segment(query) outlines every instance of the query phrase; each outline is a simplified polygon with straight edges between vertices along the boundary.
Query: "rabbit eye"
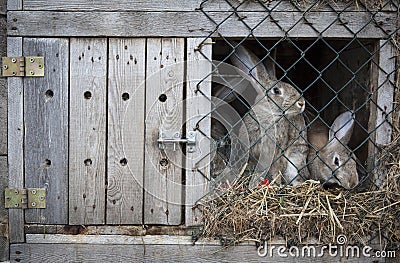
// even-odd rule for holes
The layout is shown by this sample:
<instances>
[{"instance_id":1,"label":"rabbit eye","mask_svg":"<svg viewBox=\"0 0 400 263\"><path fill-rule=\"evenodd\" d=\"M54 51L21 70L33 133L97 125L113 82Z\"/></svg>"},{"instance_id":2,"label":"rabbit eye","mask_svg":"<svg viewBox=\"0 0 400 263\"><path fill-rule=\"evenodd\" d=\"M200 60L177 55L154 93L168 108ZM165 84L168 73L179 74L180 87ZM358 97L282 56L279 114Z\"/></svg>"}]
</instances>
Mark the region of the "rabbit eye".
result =
<instances>
[{"instance_id":1,"label":"rabbit eye","mask_svg":"<svg viewBox=\"0 0 400 263\"><path fill-rule=\"evenodd\" d=\"M277 95L281 95L282 94L280 89L276 87L275 86L272 90L273 94Z\"/></svg>"},{"instance_id":2,"label":"rabbit eye","mask_svg":"<svg viewBox=\"0 0 400 263\"><path fill-rule=\"evenodd\" d=\"M339 158L338 157L334 157L334 164L337 166L339 166Z\"/></svg>"}]
</instances>

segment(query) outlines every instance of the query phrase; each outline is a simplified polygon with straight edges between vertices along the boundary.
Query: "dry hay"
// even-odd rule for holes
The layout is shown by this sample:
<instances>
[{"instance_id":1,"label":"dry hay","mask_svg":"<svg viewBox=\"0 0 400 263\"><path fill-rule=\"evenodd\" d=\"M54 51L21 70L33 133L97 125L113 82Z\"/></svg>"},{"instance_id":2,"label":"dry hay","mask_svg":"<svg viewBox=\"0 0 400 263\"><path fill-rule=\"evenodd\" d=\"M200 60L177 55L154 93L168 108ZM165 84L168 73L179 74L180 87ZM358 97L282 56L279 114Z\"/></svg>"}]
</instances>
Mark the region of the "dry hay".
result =
<instances>
[{"instance_id":1,"label":"dry hay","mask_svg":"<svg viewBox=\"0 0 400 263\"><path fill-rule=\"evenodd\" d=\"M282 237L289 243L302 243L316 237L320 243L333 242L338 234L344 234L351 243L367 244L369 240L384 232L390 242L400 243L400 197L399 172L397 175L388 177L382 190L354 193L348 195L339 189L324 190L318 181L308 181L298 186L282 188L276 185L264 185L251 190L244 190L240 187L228 188L222 193L212 195L205 199L199 204L203 212L204 228L202 232L202 237L217 237L229 244L234 244L244 241L254 241L259 242L277 237Z\"/></svg>"}]
</instances>

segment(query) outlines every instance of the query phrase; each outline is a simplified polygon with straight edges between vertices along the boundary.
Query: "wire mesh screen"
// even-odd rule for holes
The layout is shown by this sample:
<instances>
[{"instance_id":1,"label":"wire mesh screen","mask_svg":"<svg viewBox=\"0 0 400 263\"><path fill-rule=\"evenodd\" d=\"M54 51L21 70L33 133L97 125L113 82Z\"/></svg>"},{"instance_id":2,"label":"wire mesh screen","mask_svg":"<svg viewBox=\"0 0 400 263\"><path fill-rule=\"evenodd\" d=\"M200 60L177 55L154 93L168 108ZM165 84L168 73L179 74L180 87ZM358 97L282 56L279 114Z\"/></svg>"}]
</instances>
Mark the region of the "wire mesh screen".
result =
<instances>
[{"instance_id":1,"label":"wire mesh screen","mask_svg":"<svg viewBox=\"0 0 400 263\"><path fill-rule=\"evenodd\" d=\"M244 191L266 185L280 186L275 195L282 194L288 186L297 186L308 180L319 181L324 188L345 190L347 197L357 193L380 189L388 185L388 175L398 184L398 175L392 173L389 163L395 161L394 151L398 151L397 138L397 120L398 116L397 89L398 28L397 21L384 16L389 13L396 14L398 9L398 1L369 2L302 1L224 1L227 11L213 12L210 7L216 1L203 1L199 9L216 27L198 48L201 54L201 45L212 44L213 57L203 56L213 62L212 111L212 123L210 139L211 149L211 182L216 186L212 191L239 187ZM391 200L394 219L400 219L397 203L399 197L398 192ZM399 240L399 232L391 234L394 240ZM358 217L361 223L366 213Z\"/></svg>"}]
</instances>

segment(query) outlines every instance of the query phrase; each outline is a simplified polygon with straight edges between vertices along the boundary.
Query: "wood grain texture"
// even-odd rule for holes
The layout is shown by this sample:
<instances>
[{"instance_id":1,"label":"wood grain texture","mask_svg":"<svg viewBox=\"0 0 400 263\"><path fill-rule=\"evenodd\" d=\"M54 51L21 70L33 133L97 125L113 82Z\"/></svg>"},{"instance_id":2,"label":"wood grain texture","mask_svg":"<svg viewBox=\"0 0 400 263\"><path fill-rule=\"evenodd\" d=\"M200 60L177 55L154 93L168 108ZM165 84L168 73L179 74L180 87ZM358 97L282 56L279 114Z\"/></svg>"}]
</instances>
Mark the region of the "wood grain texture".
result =
<instances>
[{"instance_id":1,"label":"wood grain texture","mask_svg":"<svg viewBox=\"0 0 400 263\"><path fill-rule=\"evenodd\" d=\"M186 92L187 96L186 105L186 133L192 131L201 130L203 133L197 132L196 137L197 144L195 153L186 153L186 163L185 170L186 174L185 187L185 225L189 226L201 224L201 211L195 208L196 202L208 192L208 186L206 178L210 178L210 147L211 143L208 138L211 138L211 118L201 119L208 115L211 111L211 75L212 65L205 57L212 58L212 45L202 45L201 50L203 55L197 50L204 39L198 38L187 38L187 73ZM195 92L198 88L203 92ZM210 43L211 39L204 41Z\"/></svg>"},{"instance_id":2,"label":"wood grain texture","mask_svg":"<svg viewBox=\"0 0 400 263\"><path fill-rule=\"evenodd\" d=\"M145 39L110 39L109 46L109 77L108 100L108 141L107 160L108 164L107 211L107 224L142 224L143 186L144 130L145 76Z\"/></svg>"},{"instance_id":3,"label":"wood grain texture","mask_svg":"<svg viewBox=\"0 0 400 263\"><path fill-rule=\"evenodd\" d=\"M7 10L22 10L23 6L23 0L7 0Z\"/></svg>"},{"instance_id":4,"label":"wood grain texture","mask_svg":"<svg viewBox=\"0 0 400 263\"><path fill-rule=\"evenodd\" d=\"M77 0L60 0L56 1L36 0L24 0L24 10L46 10L69 11L193 11L201 6L205 11L227 11L232 9L231 5L242 11L262 11L269 10L289 12L298 10L297 8L307 11L310 7L321 12L336 10L336 11L365 10L363 6L359 5L350 5L344 2L335 2L334 5L326 5L322 3L314 3L313 1L305 2L301 2L296 6L288 1L281 1L277 0L265 1L264 6L256 1L239 1L235 0L223 1L209 1L202 5L203 0L193 0L189 1L183 0L158 0L154 1L138 0L134 1L128 0L114 0L111 6L109 1L103 0L92 2ZM396 11L396 4L388 2L389 4L381 4L379 9ZM377 10L372 5L371 10Z\"/></svg>"},{"instance_id":5,"label":"wood grain texture","mask_svg":"<svg viewBox=\"0 0 400 263\"><path fill-rule=\"evenodd\" d=\"M385 41L379 41L379 64L377 70L377 85L374 90L376 100L375 102L377 106L372 109L376 110L374 124L375 141L374 150L377 151L377 147L383 146L391 142L392 134L392 117L393 105L395 82L394 82L396 71L396 52L394 47L391 42ZM383 168L378 170L376 169L373 175L373 180L378 187L381 187L387 176L387 171ZM377 165L379 160L375 160Z\"/></svg>"},{"instance_id":6,"label":"wood grain texture","mask_svg":"<svg viewBox=\"0 0 400 263\"><path fill-rule=\"evenodd\" d=\"M8 171L9 178L8 185L9 187L24 188L24 152L23 148L24 138L23 129L24 131L23 112L24 89L22 78L8 78L8 120L10 120L8 123ZM10 243L24 242L24 211L17 209L9 209L9 227ZM7 52L8 56L22 56L22 38L7 38Z\"/></svg>"},{"instance_id":7,"label":"wood grain texture","mask_svg":"<svg viewBox=\"0 0 400 263\"><path fill-rule=\"evenodd\" d=\"M0 207L0 262L3 262L9 259L9 244L8 223L9 223L8 218L8 210L2 205ZM4 189L8 187L8 175L7 160L7 156L0 156L0 192L4 193ZM0 205L5 203L5 198L3 194L0 194Z\"/></svg>"},{"instance_id":8,"label":"wood grain texture","mask_svg":"<svg viewBox=\"0 0 400 263\"><path fill-rule=\"evenodd\" d=\"M208 12L209 17L215 20L215 24L200 11L182 12L96 12L65 12L43 11L9 11L8 16L8 35L13 36L119 36L127 37L131 36L154 37L207 37L210 33L217 38L220 34L226 37L241 37L249 35L250 31L246 25L239 21L238 17L229 12ZM253 35L259 37L319 37L352 38L356 32L358 38L387 38L387 33L392 33L396 30L397 12L380 12L374 15L375 22L371 22L371 13L354 11L340 14L341 21L339 24L337 14L333 12L282 12L272 13L270 17L266 19L267 12L238 12L242 19L248 26L255 27ZM215 32L217 23L218 25L218 33Z\"/></svg>"},{"instance_id":9,"label":"wood grain texture","mask_svg":"<svg viewBox=\"0 0 400 263\"><path fill-rule=\"evenodd\" d=\"M69 157L69 224L101 224L105 222L105 166L106 155L105 151L106 145L106 123L107 119L106 100L107 92L106 88L107 80L107 39L77 39L73 38L70 42L70 124L69 144L70 146Z\"/></svg>"},{"instance_id":10,"label":"wood grain texture","mask_svg":"<svg viewBox=\"0 0 400 263\"><path fill-rule=\"evenodd\" d=\"M46 188L46 209L30 209L25 211L25 222L30 223L41 223L66 224L68 212L68 93L69 86L68 82L69 48L68 39L46 39L24 38L23 48L25 56L34 55L45 57L45 72L44 77L30 78L24 78L24 103L25 145L24 149L25 159L25 188Z\"/></svg>"},{"instance_id":11,"label":"wood grain texture","mask_svg":"<svg viewBox=\"0 0 400 263\"><path fill-rule=\"evenodd\" d=\"M330 257L326 249L323 257L280 257L276 248L274 251L273 256L259 257L255 245L247 245L224 248L218 245L156 245L147 244L135 245L130 244L126 245L78 244L16 244L11 246L11 262L99 262L279 262L313 262L317 263L328 262L347 262L351 263L360 262L385 262L385 259L372 257L368 258L363 256L346 258L336 257ZM287 249L285 254L289 255Z\"/></svg>"},{"instance_id":12,"label":"wood grain texture","mask_svg":"<svg viewBox=\"0 0 400 263\"><path fill-rule=\"evenodd\" d=\"M0 78L0 155L7 155L7 91L7 78ZM5 10L3 13L1 6L3 2L3 6L4 10L7 7L4 7L5 0L0 0L0 55L3 57L7 55L7 43L6 30L6 26L7 20L6 22ZM1 14L5 14L2 17Z\"/></svg>"},{"instance_id":13,"label":"wood grain texture","mask_svg":"<svg viewBox=\"0 0 400 263\"><path fill-rule=\"evenodd\" d=\"M179 144L176 146L175 151L170 144L166 150L159 150L157 140L160 130L164 133L166 137L174 138L176 132L182 133L183 115L183 101L184 59L184 39L178 38L167 38L165 39L156 38L147 40L146 99L146 128L145 151L145 165L144 188L145 192L144 209L144 224L161 224L176 225L182 223L182 155ZM158 99L162 93L166 100L163 102Z\"/></svg>"}]
</instances>

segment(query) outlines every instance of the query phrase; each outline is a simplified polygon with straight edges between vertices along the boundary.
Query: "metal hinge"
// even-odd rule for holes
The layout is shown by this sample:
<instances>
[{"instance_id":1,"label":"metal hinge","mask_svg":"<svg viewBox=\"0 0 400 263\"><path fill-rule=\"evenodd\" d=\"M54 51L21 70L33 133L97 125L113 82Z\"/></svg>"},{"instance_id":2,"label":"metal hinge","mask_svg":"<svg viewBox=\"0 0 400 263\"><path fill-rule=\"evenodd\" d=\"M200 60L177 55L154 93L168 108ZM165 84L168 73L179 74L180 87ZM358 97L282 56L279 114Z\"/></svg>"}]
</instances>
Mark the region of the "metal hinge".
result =
<instances>
[{"instance_id":1,"label":"metal hinge","mask_svg":"<svg viewBox=\"0 0 400 263\"><path fill-rule=\"evenodd\" d=\"M187 149L186 147L187 152L195 152L196 150L196 133L197 132L193 131L188 132L187 137L188 138L181 138L181 136L180 132L175 132L172 137L168 137L164 132L160 131L159 133L159 137L157 141L158 143L159 149L164 150L166 149L166 144L173 144L173 148L174 152L176 149L176 145L180 143L183 144L187 144Z\"/></svg>"},{"instance_id":2,"label":"metal hinge","mask_svg":"<svg viewBox=\"0 0 400 263\"><path fill-rule=\"evenodd\" d=\"M29 209L32 208L46 208L46 189L40 188L17 189L13 188L5 188L5 208Z\"/></svg>"},{"instance_id":3,"label":"metal hinge","mask_svg":"<svg viewBox=\"0 0 400 263\"><path fill-rule=\"evenodd\" d=\"M44 76L44 57L24 57L22 56L18 57L2 57L2 77L18 77L16 76L24 77L22 76L31 77L39 77Z\"/></svg>"}]
</instances>

